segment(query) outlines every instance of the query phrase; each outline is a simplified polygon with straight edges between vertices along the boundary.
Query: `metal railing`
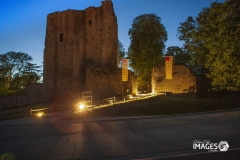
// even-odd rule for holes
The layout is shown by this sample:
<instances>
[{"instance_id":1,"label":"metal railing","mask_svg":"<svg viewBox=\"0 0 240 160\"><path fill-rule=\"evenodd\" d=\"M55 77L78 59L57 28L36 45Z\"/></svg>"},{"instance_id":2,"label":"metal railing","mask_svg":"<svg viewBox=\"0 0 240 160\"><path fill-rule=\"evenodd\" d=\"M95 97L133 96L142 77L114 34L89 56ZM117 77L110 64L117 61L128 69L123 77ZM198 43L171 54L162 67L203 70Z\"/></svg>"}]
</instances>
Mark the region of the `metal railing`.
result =
<instances>
[{"instance_id":1,"label":"metal railing","mask_svg":"<svg viewBox=\"0 0 240 160\"><path fill-rule=\"evenodd\" d=\"M31 115L35 115L41 113L42 113L50 108L42 108L40 109L30 109L30 113Z\"/></svg>"}]
</instances>

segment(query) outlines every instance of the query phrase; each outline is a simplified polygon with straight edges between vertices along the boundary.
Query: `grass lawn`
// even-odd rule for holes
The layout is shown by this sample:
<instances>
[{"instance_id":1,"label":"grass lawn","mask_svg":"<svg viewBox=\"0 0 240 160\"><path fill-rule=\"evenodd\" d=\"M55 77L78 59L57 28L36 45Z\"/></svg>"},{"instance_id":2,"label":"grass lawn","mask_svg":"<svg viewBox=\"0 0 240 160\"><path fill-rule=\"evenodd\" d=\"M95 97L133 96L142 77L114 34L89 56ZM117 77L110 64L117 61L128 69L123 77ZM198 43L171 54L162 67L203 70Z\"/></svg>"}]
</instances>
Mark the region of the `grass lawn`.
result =
<instances>
[{"instance_id":1,"label":"grass lawn","mask_svg":"<svg viewBox=\"0 0 240 160\"><path fill-rule=\"evenodd\" d=\"M184 98L165 96L158 96L147 99L144 99L122 104L118 104L111 106L98 109L94 109L91 115L94 116L142 116L161 115L165 115L178 114L189 113L200 112L211 111L231 109L239 108L240 106L240 100L235 98L236 99L202 99L188 98Z\"/></svg>"},{"instance_id":2,"label":"grass lawn","mask_svg":"<svg viewBox=\"0 0 240 160\"><path fill-rule=\"evenodd\" d=\"M111 106L92 109L94 110L84 115L89 116L141 116L164 115L179 114L188 113L201 112L221 110L232 109L240 108L240 99L236 98L208 99L200 99L184 97L164 96L156 96L146 99L141 99L125 103L117 104ZM48 112L53 112L71 108L73 102L64 102L58 101L60 102L47 102L21 107L18 108L18 112L16 113L15 109L0 111L0 120L19 118L23 117L30 116L30 109L49 108ZM78 120L81 114L75 114L66 118L66 120Z\"/></svg>"}]
</instances>

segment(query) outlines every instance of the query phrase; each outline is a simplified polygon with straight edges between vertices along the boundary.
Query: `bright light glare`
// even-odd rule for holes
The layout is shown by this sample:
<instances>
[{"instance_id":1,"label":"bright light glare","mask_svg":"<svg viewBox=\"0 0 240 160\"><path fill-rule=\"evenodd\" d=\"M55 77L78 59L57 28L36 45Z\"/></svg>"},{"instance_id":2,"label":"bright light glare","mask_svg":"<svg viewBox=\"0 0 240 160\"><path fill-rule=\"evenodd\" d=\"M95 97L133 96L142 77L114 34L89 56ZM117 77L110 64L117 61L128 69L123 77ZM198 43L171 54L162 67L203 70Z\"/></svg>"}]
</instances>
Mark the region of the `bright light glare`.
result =
<instances>
[{"instance_id":1,"label":"bright light glare","mask_svg":"<svg viewBox=\"0 0 240 160\"><path fill-rule=\"evenodd\" d=\"M80 103L79 106L79 107L82 111L84 108L84 104Z\"/></svg>"},{"instance_id":2,"label":"bright light glare","mask_svg":"<svg viewBox=\"0 0 240 160\"><path fill-rule=\"evenodd\" d=\"M38 117L42 117L43 116L43 112L38 112L37 115Z\"/></svg>"}]
</instances>

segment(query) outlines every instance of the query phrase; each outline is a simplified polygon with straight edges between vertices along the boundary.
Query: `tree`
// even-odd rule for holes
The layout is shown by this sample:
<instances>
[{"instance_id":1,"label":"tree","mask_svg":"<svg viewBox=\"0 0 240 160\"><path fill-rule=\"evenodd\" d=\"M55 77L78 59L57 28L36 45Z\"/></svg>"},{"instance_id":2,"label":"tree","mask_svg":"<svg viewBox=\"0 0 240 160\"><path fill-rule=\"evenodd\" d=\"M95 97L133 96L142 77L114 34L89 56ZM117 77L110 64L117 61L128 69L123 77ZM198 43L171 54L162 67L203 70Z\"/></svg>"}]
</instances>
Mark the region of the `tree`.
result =
<instances>
[{"instance_id":1,"label":"tree","mask_svg":"<svg viewBox=\"0 0 240 160\"><path fill-rule=\"evenodd\" d=\"M206 72L204 72L212 81L212 85L214 90L240 90L240 44L239 46L240 39L240 25L239 21L240 17L240 0L228 0L223 3L213 2L209 8L203 8L195 20L189 17L186 22L179 24L181 25L178 29L179 39L185 41L185 46L192 54L193 61L202 68L206 68Z\"/></svg>"},{"instance_id":2,"label":"tree","mask_svg":"<svg viewBox=\"0 0 240 160\"><path fill-rule=\"evenodd\" d=\"M10 80L11 76L7 74L8 72L8 68L3 68L1 65L0 68L0 96L3 95L8 95L12 93L13 92L9 89L10 85Z\"/></svg>"},{"instance_id":3,"label":"tree","mask_svg":"<svg viewBox=\"0 0 240 160\"><path fill-rule=\"evenodd\" d=\"M164 45L167 39L167 33L163 24L161 24L161 18L154 14L144 14L137 17L133 20L132 27L130 28L128 33L130 37L131 42L130 45L128 52L128 57L130 60L130 65L138 76L138 79L140 79L143 81L139 82L140 87L142 85L146 85L149 80L153 67L154 67L162 63L162 65L164 61L162 56L164 51L165 45Z\"/></svg>"},{"instance_id":4,"label":"tree","mask_svg":"<svg viewBox=\"0 0 240 160\"><path fill-rule=\"evenodd\" d=\"M172 46L168 47L166 52L165 55L166 56L171 56L175 57L173 59L173 64L176 65L183 65L187 67L189 66L190 55L186 52L181 49L180 47L176 46Z\"/></svg>"},{"instance_id":5,"label":"tree","mask_svg":"<svg viewBox=\"0 0 240 160\"><path fill-rule=\"evenodd\" d=\"M1 82L0 89L0 95L7 95L11 94L18 95L22 94L22 92L27 85L27 84L32 83L36 83L41 77L42 76L40 68L42 66L38 66L29 62L33 60L32 57L25 53L19 52L8 52L4 54L0 54L0 84Z\"/></svg>"},{"instance_id":6,"label":"tree","mask_svg":"<svg viewBox=\"0 0 240 160\"><path fill-rule=\"evenodd\" d=\"M237 0L229 0L223 3L218 3L216 2L212 3L210 8L204 10L198 15L197 20L199 24L198 37L206 43L204 45L210 50L209 54L207 54L205 66L209 69L209 74L206 75L212 79L212 84L215 90L221 90L225 89L230 90L240 90L240 44L239 46L240 38L240 6L240 2Z\"/></svg>"},{"instance_id":7,"label":"tree","mask_svg":"<svg viewBox=\"0 0 240 160\"><path fill-rule=\"evenodd\" d=\"M122 43L118 40L118 55L119 65L120 63L123 58L124 58L125 54L126 54L125 49Z\"/></svg>"},{"instance_id":8,"label":"tree","mask_svg":"<svg viewBox=\"0 0 240 160\"><path fill-rule=\"evenodd\" d=\"M180 23L180 28L179 26L177 30L178 32L178 39L185 42L183 46L185 52L190 56L189 63L189 68L191 68L194 73L198 74L202 74L206 72L205 64L206 58L207 53L208 55L209 50L204 45L204 41L203 41L197 37L198 30L198 26L199 27L197 22L192 16L188 17L186 21L182 23Z\"/></svg>"},{"instance_id":9,"label":"tree","mask_svg":"<svg viewBox=\"0 0 240 160\"><path fill-rule=\"evenodd\" d=\"M25 85L32 83L37 83L40 79L42 75L42 69L41 71L42 66L38 66L37 64L33 64L29 62L27 63L26 64L23 70L23 74L26 80L25 81L26 84Z\"/></svg>"}]
</instances>

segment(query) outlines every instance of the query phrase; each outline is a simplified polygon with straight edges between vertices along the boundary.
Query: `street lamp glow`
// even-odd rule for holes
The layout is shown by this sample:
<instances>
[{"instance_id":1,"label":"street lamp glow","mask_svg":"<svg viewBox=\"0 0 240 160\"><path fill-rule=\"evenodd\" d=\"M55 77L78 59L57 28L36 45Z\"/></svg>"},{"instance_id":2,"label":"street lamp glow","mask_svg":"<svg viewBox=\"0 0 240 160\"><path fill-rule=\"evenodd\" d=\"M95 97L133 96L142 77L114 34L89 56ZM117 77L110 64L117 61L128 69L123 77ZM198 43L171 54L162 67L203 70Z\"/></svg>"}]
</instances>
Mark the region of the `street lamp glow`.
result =
<instances>
[{"instance_id":1,"label":"street lamp glow","mask_svg":"<svg viewBox=\"0 0 240 160\"><path fill-rule=\"evenodd\" d=\"M43 116L43 112L38 112L37 115L37 117L42 117Z\"/></svg>"},{"instance_id":2,"label":"street lamp glow","mask_svg":"<svg viewBox=\"0 0 240 160\"><path fill-rule=\"evenodd\" d=\"M79 106L80 110L83 110L85 106L83 105L85 104L80 103Z\"/></svg>"}]
</instances>

